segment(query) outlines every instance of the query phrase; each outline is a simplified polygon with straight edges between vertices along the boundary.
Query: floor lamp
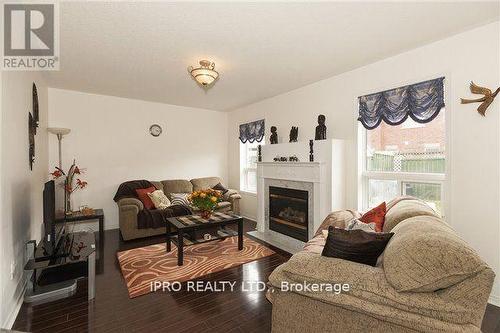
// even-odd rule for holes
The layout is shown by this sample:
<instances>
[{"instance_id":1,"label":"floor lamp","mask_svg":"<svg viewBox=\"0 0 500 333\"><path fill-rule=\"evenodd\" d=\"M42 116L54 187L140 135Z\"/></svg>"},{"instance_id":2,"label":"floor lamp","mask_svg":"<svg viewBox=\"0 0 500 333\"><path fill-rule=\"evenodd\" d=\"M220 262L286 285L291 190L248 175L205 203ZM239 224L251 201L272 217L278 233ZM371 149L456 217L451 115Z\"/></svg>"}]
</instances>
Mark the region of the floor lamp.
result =
<instances>
[{"instance_id":1,"label":"floor lamp","mask_svg":"<svg viewBox=\"0 0 500 333\"><path fill-rule=\"evenodd\" d=\"M55 134L57 136L58 142L58 148L59 164L59 168L62 169L62 140L63 136L69 134L71 130L67 128L55 128L51 127L47 129L49 133Z\"/></svg>"}]
</instances>

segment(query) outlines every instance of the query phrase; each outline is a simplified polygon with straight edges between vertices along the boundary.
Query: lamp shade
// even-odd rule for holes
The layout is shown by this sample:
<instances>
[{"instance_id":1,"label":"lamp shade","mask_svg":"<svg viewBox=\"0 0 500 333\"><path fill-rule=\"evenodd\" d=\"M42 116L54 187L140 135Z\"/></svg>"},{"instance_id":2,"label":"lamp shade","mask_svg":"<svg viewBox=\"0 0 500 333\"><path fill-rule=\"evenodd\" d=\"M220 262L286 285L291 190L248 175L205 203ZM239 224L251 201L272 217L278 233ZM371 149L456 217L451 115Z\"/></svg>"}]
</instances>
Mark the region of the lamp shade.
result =
<instances>
[{"instance_id":1,"label":"lamp shade","mask_svg":"<svg viewBox=\"0 0 500 333\"><path fill-rule=\"evenodd\" d=\"M199 61L200 67L193 68L192 66L188 68L188 70L193 78L201 85L204 87L207 87L214 83L214 82L219 76L218 72L214 70L215 66L215 63L205 60Z\"/></svg>"},{"instance_id":2,"label":"lamp shade","mask_svg":"<svg viewBox=\"0 0 500 333\"><path fill-rule=\"evenodd\" d=\"M65 135L69 134L71 130L67 128L60 128L54 127L51 127L47 128L48 132L57 135Z\"/></svg>"}]
</instances>

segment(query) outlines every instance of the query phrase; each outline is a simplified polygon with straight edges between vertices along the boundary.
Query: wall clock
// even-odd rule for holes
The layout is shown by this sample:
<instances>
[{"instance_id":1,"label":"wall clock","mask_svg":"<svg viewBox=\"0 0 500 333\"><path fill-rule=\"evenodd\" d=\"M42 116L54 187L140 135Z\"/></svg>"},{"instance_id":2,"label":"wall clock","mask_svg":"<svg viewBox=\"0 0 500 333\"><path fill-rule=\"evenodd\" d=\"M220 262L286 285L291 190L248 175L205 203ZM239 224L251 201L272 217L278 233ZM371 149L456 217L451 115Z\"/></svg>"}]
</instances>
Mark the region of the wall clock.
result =
<instances>
[{"instance_id":1,"label":"wall clock","mask_svg":"<svg viewBox=\"0 0 500 333\"><path fill-rule=\"evenodd\" d=\"M149 131L152 136L157 137L162 133L162 130L161 126L157 124L154 124L150 126Z\"/></svg>"}]
</instances>

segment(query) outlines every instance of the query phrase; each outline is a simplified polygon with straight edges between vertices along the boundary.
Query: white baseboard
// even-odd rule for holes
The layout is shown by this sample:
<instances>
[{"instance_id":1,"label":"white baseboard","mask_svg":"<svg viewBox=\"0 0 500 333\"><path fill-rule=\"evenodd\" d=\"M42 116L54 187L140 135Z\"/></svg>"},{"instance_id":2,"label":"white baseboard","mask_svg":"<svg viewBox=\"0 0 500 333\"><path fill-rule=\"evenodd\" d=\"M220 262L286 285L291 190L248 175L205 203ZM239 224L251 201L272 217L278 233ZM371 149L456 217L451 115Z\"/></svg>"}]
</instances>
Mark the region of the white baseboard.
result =
<instances>
[{"instance_id":1,"label":"white baseboard","mask_svg":"<svg viewBox=\"0 0 500 333\"><path fill-rule=\"evenodd\" d=\"M256 222L256 218L255 217L251 217L244 215L240 215L244 218L250 220L254 222Z\"/></svg>"},{"instance_id":2,"label":"white baseboard","mask_svg":"<svg viewBox=\"0 0 500 333\"><path fill-rule=\"evenodd\" d=\"M24 296L26 291L27 285L27 280L25 280L21 282L23 284L21 292L16 301L8 316L2 326L3 327L7 329L11 329L16 319L24 300Z\"/></svg>"},{"instance_id":3,"label":"white baseboard","mask_svg":"<svg viewBox=\"0 0 500 333\"><path fill-rule=\"evenodd\" d=\"M488 302L493 305L498 306L496 307L500 307L500 296L496 295L490 295L489 300Z\"/></svg>"}]
</instances>

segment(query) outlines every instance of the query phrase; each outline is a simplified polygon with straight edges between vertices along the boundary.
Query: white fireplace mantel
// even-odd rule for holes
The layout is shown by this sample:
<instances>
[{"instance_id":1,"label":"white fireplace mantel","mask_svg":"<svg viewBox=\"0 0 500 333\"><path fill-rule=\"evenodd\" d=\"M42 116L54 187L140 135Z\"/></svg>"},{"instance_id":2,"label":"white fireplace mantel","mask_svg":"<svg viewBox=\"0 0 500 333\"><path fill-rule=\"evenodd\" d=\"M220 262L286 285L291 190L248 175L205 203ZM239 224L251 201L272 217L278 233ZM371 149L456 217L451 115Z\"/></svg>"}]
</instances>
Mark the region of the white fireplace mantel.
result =
<instances>
[{"instance_id":1,"label":"white fireplace mantel","mask_svg":"<svg viewBox=\"0 0 500 333\"><path fill-rule=\"evenodd\" d=\"M325 218L336 205L343 204L343 164L344 142L340 140L324 140L320 142L315 141L315 162L283 162L269 161L275 156L288 156L297 155L302 161L308 157L309 147L308 142L300 143L291 143L262 146L262 154L264 162L257 162L257 230L249 233L251 235L288 252L293 253L300 251L304 247L304 242L291 237L269 229L269 186L275 186L308 191L309 204L308 215L308 239L312 238L315 232Z\"/></svg>"}]
</instances>

